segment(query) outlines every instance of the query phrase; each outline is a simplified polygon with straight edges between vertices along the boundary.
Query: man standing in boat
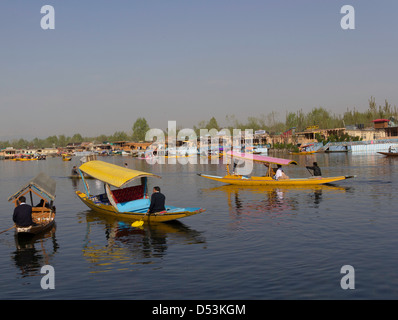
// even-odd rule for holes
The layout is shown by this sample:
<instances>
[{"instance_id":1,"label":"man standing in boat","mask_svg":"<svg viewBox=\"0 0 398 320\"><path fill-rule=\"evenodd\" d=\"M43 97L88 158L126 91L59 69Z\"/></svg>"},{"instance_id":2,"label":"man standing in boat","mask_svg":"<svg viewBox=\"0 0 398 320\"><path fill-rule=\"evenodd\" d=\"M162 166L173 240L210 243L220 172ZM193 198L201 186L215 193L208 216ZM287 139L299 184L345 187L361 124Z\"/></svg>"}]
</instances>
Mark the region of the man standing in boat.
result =
<instances>
[{"instance_id":1,"label":"man standing in boat","mask_svg":"<svg viewBox=\"0 0 398 320\"><path fill-rule=\"evenodd\" d=\"M160 192L160 188L159 186L155 186L153 189L153 193L151 197L151 202L148 210L147 213L152 214L150 213L154 213L167 210L166 209L165 206L165 196Z\"/></svg>"},{"instance_id":2,"label":"man standing in boat","mask_svg":"<svg viewBox=\"0 0 398 320\"><path fill-rule=\"evenodd\" d=\"M306 166L307 169L312 170L313 170L313 176L320 176L322 175L321 170L317 163L318 162L313 162L313 166Z\"/></svg>"},{"instance_id":3,"label":"man standing in boat","mask_svg":"<svg viewBox=\"0 0 398 320\"><path fill-rule=\"evenodd\" d=\"M29 205L25 203L27 199L23 196L21 196L18 201L19 205L14 209L13 218L14 223L19 227L27 227L35 224L32 219L32 206Z\"/></svg>"}]
</instances>

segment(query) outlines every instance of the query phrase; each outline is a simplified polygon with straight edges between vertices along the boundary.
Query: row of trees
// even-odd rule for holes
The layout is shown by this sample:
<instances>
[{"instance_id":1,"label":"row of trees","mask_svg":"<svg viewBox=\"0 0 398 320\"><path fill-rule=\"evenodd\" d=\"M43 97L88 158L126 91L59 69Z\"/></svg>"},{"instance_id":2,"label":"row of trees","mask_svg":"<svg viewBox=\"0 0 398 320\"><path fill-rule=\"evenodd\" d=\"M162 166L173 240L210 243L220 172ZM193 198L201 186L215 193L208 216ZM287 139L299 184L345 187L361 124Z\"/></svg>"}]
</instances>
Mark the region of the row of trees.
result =
<instances>
[{"instance_id":1,"label":"row of trees","mask_svg":"<svg viewBox=\"0 0 398 320\"><path fill-rule=\"evenodd\" d=\"M0 150L7 147L22 148L41 148L66 147L70 143L80 143L86 141L94 142L98 144L106 142L129 141L144 141L146 133L150 128L145 118L138 118L134 124L132 134L129 134L123 131L117 131L112 135L104 135L104 134L94 137L83 137L79 132L71 136L59 135L50 136L44 139L35 138L30 141L21 138L21 139L10 141L0 141Z\"/></svg>"},{"instance_id":2,"label":"row of trees","mask_svg":"<svg viewBox=\"0 0 398 320\"><path fill-rule=\"evenodd\" d=\"M222 127L213 116L209 121L201 121L193 128L199 137L200 129L204 128L209 130L213 128L219 130L223 128L227 128L232 132L233 129L237 129L265 130L274 134L278 134L295 127L297 131L303 131L306 127L316 125L321 129L332 128L340 128L350 125L355 125L362 124L366 127L372 126L372 120L379 118L398 119L398 110L385 100L384 105L377 106L374 96L368 100L369 106L366 111L361 112L356 109L348 110L341 115L329 111L322 107L314 108L310 111L306 113L302 110L295 112L287 112L283 121L278 113L273 111L266 115L262 114L255 117L248 117L245 123L239 120L233 115L230 115L225 118L225 123ZM95 137L84 137L78 133L69 137L64 135L52 136L43 139L35 138L30 141L22 139L11 141L0 141L0 149L11 146L18 148L27 148L64 147L70 143L77 143L85 141L90 141L97 143L123 141L144 141L146 132L151 128L146 119L142 117L137 119L132 128L132 135L122 131L118 131L111 135L102 135Z\"/></svg>"},{"instance_id":3,"label":"row of trees","mask_svg":"<svg viewBox=\"0 0 398 320\"><path fill-rule=\"evenodd\" d=\"M372 120L379 118L385 118L394 120L398 118L398 111L396 106L392 107L390 103L385 99L384 105L377 106L374 96L368 100L369 104L368 110L361 112L355 108L352 110L347 109L342 115L331 112L322 107L314 108L310 111L306 113L302 110L295 112L287 112L284 121L278 113L273 111L266 115L262 114L255 117L248 117L246 122L241 122L233 115L227 116L224 128L233 129L241 129L265 130L271 133L276 134L286 131L292 128L296 128L296 131L304 131L306 127L317 125L320 129L343 128L349 125L356 125L363 124L364 127L372 127ZM200 128L211 128L222 129L214 117L207 122L202 120L194 129L198 133Z\"/></svg>"}]
</instances>

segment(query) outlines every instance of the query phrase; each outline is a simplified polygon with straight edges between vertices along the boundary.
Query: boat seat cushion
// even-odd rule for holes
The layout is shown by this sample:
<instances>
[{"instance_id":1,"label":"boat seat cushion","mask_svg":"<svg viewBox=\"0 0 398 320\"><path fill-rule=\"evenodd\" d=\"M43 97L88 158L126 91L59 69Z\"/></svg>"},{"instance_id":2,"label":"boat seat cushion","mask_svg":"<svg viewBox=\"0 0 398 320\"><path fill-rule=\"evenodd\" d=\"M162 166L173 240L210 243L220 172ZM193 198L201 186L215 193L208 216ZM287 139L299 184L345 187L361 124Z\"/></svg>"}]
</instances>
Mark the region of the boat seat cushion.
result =
<instances>
[{"instance_id":1,"label":"boat seat cushion","mask_svg":"<svg viewBox=\"0 0 398 320\"><path fill-rule=\"evenodd\" d=\"M144 185L137 185L139 186L134 186L126 188L114 190L112 192L114 199L116 203L122 203L139 199L143 198L144 194Z\"/></svg>"}]
</instances>

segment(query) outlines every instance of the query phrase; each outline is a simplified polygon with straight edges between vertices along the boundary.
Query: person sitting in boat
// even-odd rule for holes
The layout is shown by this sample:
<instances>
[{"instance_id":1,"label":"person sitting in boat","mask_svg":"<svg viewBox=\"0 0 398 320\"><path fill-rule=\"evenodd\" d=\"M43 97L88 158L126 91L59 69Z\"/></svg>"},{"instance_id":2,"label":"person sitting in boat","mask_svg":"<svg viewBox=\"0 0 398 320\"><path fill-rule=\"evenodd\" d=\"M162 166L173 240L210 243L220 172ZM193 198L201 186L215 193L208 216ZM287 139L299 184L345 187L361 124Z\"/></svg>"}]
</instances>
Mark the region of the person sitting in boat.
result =
<instances>
[{"instance_id":1,"label":"person sitting in boat","mask_svg":"<svg viewBox=\"0 0 398 320\"><path fill-rule=\"evenodd\" d=\"M14 210L13 216L13 220L15 224L19 227L26 227L30 226L35 225L32 218L32 206L29 205L25 203L27 199L23 196L21 196L18 200L19 204Z\"/></svg>"},{"instance_id":2,"label":"person sitting in boat","mask_svg":"<svg viewBox=\"0 0 398 320\"><path fill-rule=\"evenodd\" d=\"M44 203L45 202L44 199L39 200L41 201L34 207L41 207L46 206L44 207L48 208L50 207L48 202L46 202L45 206Z\"/></svg>"},{"instance_id":3,"label":"person sitting in boat","mask_svg":"<svg viewBox=\"0 0 398 320\"><path fill-rule=\"evenodd\" d=\"M148 210L147 213L152 214L150 213L154 213L167 210L166 209L165 206L165 196L160 192L160 188L159 186L155 186L153 189L153 193L151 197L151 202Z\"/></svg>"},{"instance_id":4,"label":"person sitting in boat","mask_svg":"<svg viewBox=\"0 0 398 320\"><path fill-rule=\"evenodd\" d=\"M391 146L390 146L388 150L388 153L397 153L397 151L395 147Z\"/></svg>"},{"instance_id":5,"label":"person sitting in boat","mask_svg":"<svg viewBox=\"0 0 398 320\"><path fill-rule=\"evenodd\" d=\"M44 201L45 203L44 199L39 200L41 201L34 207L43 207ZM47 201L45 204L45 207L50 209L50 205ZM54 207L53 205L51 209L53 210L54 214L56 210L56 209L55 205Z\"/></svg>"},{"instance_id":6,"label":"person sitting in boat","mask_svg":"<svg viewBox=\"0 0 398 320\"><path fill-rule=\"evenodd\" d=\"M78 171L76 166L73 166L71 173L72 176L79 175Z\"/></svg>"},{"instance_id":7,"label":"person sitting in boat","mask_svg":"<svg viewBox=\"0 0 398 320\"><path fill-rule=\"evenodd\" d=\"M274 178L275 180L288 179L290 178L284 173L284 172L282 168L282 165L278 164L277 167L277 168Z\"/></svg>"},{"instance_id":8,"label":"person sitting in boat","mask_svg":"<svg viewBox=\"0 0 398 320\"><path fill-rule=\"evenodd\" d=\"M320 176L322 175L321 170L317 163L318 162L313 162L313 166L306 166L307 169L312 170L313 170L313 176Z\"/></svg>"}]
</instances>

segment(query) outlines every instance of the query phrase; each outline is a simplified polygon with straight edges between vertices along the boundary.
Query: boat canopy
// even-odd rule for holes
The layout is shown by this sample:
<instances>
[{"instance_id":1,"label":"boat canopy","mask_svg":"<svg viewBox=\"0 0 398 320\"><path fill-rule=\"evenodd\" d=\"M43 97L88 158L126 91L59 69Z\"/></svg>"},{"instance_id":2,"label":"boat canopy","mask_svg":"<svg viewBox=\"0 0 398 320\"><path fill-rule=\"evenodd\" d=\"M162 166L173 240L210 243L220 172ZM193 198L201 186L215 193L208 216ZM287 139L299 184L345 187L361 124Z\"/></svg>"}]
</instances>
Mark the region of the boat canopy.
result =
<instances>
[{"instance_id":1,"label":"boat canopy","mask_svg":"<svg viewBox=\"0 0 398 320\"><path fill-rule=\"evenodd\" d=\"M42 196L48 199L53 201L55 200L55 196L56 182L46 174L42 172L40 173L26 185L14 194L8 198L8 201L16 200L28 190L30 189L35 191L37 194Z\"/></svg>"},{"instance_id":2,"label":"boat canopy","mask_svg":"<svg viewBox=\"0 0 398 320\"><path fill-rule=\"evenodd\" d=\"M80 166L79 170L91 176L96 179L115 187L120 188L135 179L143 177L155 177L160 178L160 176L148 173L142 171L134 170L109 163L102 161L97 160L93 160L85 163Z\"/></svg>"},{"instance_id":3,"label":"boat canopy","mask_svg":"<svg viewBox=\"0 0 398 320\"><path fill-rule=\"evenodd\" d=\"M229 151L228 153L227 151L227 155L232 156L239 159L253 161L257 162L268 163L284 165L288 165L293 164L297 165L297 162L293 160L287 159L277 158L271 157L252 154L242 153L233 151Z\"/></svg>"}]
</instances>

